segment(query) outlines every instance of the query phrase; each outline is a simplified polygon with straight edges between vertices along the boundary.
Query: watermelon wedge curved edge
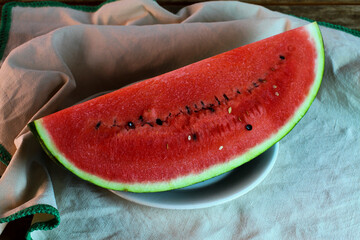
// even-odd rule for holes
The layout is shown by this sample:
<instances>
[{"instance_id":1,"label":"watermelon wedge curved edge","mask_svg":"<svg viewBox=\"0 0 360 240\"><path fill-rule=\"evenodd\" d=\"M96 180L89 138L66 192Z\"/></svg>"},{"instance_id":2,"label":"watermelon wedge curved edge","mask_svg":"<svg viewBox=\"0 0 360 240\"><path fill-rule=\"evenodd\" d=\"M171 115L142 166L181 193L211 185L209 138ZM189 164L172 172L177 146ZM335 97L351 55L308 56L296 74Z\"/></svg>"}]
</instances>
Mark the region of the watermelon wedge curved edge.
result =
<instances>
[{"instance_id":1,"label":"watermelon wedge curved edge","mask_svg":"<svg viewBox=\"0 0 360 240\"><path fill-rule=\"evenodd\" d=\"M229 171L249 161L264 152L280 140L291 131L304 115L307 111L315 98L320 87L323 76L325 60L323 42L320 30L317 23L315 22L300 28L307 30L306 31L316 51L314 70L314 77L308 93L294 113L287 121L284 125L279 128L276 132L255 146L223 163L215 164L199 172L191 173L191 172L181 176L164 180L124 182L103 177L77 166L62 152L54 141L48 128L44 122L46 119L42 118L28 124L31 131L35 135L45 151L51 158L60 163L69 170L79 177L92 183L102 187L115 190L137 192L154 192L165 191L185 187L208 179ZM64 123L64 130L66 127L66 123Z\"/></svg>"}]
</instances>

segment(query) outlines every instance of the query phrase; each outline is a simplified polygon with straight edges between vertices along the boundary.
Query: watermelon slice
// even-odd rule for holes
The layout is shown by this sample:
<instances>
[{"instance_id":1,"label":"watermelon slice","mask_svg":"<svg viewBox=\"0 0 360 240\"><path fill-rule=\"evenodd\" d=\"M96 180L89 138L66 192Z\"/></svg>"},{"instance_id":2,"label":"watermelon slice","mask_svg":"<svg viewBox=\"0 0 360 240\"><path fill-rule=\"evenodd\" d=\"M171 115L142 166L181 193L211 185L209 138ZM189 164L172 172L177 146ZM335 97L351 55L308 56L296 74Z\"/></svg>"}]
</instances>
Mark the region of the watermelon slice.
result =
<instances>
[{"instance_id":1,"label":"watermelon slice","mask_svg":"<svg viewBox=\"0 0 360 240\"><path fill-rule=\"evenodd\" d=\"M60 111L32 122L29 126L48 154L78 176L104 188L136 192L149 192L164 191L183 187L212 178L244 164L265 151L287 134L303 116L311 104L317 93L322 79L324 67L324 52L321 34L317 24L312 23L195 63L173 71L129 86Z\"/></svg>"}]
</instances>

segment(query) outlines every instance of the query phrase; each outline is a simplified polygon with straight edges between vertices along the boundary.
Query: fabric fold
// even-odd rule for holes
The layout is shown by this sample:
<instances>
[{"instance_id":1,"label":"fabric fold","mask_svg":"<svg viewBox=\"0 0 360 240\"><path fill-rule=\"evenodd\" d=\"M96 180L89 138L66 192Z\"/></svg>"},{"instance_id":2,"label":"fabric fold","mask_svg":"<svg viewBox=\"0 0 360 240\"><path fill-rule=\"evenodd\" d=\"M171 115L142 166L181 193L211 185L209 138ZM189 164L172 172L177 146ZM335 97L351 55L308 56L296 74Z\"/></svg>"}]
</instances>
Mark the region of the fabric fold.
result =
<instances>
[{"instance_id":1,"label":"fabric fold","mask_svg":"<svg viewBox=\"0 0 360 240\"><path fill-rule=\"evenodd\" d=\"M114 90L135 82L164 73L225 51L307 24L305 20L271 11L260 6L238 2L204 2L191 5L174 14L160 7L156 2L148 0L124 0L105 3L97 7L82 7L56 3L12 3L4 7L0 34L2 54L0 74L0 157L6 166L0 180L0 233L8 222L27 215L34 215L28 238L41 239L81 239L85 238L104 239L215 239L219 238L234 239L340 238L345 236L350 239L360 234L356 224L360 219L356 214L359 210L359 167L357 163L360 155L359 141L360 95L358 63L360 58L360 35L350 34L327 27L321 27L324 40L326 56L326 67L323 82L317 97L306 115L292 131L282 140L277 163L269 176L255 189L238 199L216 207L187 211L164 210L138 205L120 198L111 192L81 180L48 158L26 126L28 122L69 106L100 92Z\"/></svg>"}]
</instances>

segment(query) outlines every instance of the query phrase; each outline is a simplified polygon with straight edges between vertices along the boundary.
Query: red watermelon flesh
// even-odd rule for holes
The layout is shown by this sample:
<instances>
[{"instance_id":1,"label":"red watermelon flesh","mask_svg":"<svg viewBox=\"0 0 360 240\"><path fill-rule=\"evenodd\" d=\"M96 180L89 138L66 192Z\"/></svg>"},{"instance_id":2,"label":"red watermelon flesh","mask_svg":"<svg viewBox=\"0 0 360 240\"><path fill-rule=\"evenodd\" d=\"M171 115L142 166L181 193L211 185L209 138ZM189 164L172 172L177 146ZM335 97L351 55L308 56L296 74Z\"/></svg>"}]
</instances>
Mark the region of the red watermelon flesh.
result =
<instances>
[{"instance_id":1,"label":"red watermelon flesh","mask_svg":"<svg viewBox=\"0 0 360 240\"><path fill-rule=\"evenodd\" d=\"M138 192L148 192L163 191L187 186L221 174L241 165L259 155L278 141L289 132L302 117L310 106L320 86L324 65L324 55L321 35L316 22L308 25L244 46L118 90L39 119L29 125L47 152L71 171L82 178L106 188Z\"/></svg>"}]
</instances>

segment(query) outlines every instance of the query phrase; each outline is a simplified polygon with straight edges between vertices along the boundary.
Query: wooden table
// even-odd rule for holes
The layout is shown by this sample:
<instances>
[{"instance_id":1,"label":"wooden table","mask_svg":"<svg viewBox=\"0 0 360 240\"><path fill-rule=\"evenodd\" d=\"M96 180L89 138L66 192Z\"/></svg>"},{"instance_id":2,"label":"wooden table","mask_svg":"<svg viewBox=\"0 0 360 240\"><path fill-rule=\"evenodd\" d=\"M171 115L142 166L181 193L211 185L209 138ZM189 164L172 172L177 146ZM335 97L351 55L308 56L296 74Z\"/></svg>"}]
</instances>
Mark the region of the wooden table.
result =
<instances>
[{"instance_id":1,"label":"wooden table","mask_svg":"<svg viewBox=\"0 0 360 240\"><path fill-rule=\"evenodd\" d=\"M244 0L244 2L261 5L273 10L288 14L296 15L296 16L309 18L313 20L326 22L342 26L360 31L360 0L286 0ZM162 6L168 10L175 13L180 9L188 5L204 1L188 0L158 0L157 2ZM97 5L106 1L102 0L58 0L61 2L73 5ZM4 4L12 0L2 0L0 3L0 7ZM30 2L30 0L22 0L22 2Z\"/></svg>"},{"instance_id":2,"label":"wooden table","mask_svg":"<svg viewBox=\"0 0 360 240\"><path fill-rule=\"evenodd\" d=\"M331 23L360 31L360 0L293 0L289 1L285 0L245 0L244 2L261 5L272 10L301 17L305 17L313 20ZM25 230L31 221L31 217L17 220L8 224L1 239L22 239L25 234ZM188 0L158 0L157 2L166 9L175 13L182 8L191 4L204 1ZM104 0L58 0L61 2L72 5L86 5L95 6L105 2ZM0 7L1 7L6 3L12 0L1 0ZM24 0L20 2L31 2L30 0ZM24 227L20 228L19 229L19 225Z\"/></svg>"},{"instance_id":3,"label":"wooden table","mask_svg":"<svg viewBox=\"0 0 360 240\"><path fill-rule=\"evenodd\" d=\"M313 20L331 23L360 31L360 0L244 0L243 2L261 5L271 10L294 15L300 17L305 17ZM187 0L171 0L169 1L156 1L162 6L170 11L175 12L179 9L187 5L203 1Z\"/></svg>"}]
</instances>

